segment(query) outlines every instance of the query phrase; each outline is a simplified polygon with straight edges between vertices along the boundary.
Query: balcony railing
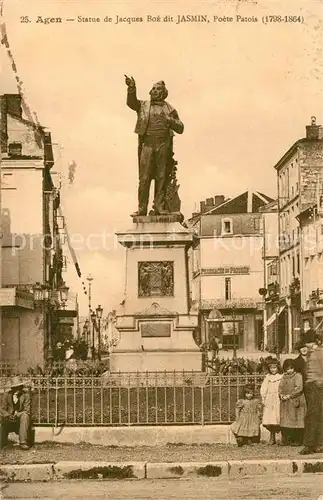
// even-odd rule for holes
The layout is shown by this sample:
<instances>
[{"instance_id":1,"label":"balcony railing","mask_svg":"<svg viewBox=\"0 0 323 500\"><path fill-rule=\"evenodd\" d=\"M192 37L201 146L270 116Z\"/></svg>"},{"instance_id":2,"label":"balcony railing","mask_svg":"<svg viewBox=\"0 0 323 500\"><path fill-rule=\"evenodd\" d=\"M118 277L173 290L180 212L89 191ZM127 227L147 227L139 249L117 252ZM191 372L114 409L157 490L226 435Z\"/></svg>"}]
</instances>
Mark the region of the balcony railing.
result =
<instances>
[{"instance_id":1,"label":"balcony railing","mask_svg":"<svg viewBox=\"0 0 323 500\"><path fill-rule=\"evenodd\" d=\"M235 298L227 300L223 299L201 299L201 309L223 309L242 308L258 308L259 303L259 299L257 299L250 297L245 297L241 298Z\"/></svg>"}]
</instances>

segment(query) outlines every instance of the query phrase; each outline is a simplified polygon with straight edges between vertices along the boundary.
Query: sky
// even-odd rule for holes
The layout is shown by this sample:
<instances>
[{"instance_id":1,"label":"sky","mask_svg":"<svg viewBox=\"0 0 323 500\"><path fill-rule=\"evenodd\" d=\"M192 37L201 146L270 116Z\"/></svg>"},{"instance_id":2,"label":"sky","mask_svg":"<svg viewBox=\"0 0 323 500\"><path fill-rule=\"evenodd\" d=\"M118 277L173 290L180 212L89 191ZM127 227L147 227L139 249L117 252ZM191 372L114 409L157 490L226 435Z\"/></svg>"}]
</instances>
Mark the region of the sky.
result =
<instances>
[{"instance_id":1,"label":"sky","mask_svg":"<svg viewBox=\"0 0 323 500\"><path fill-rule=\"evenodd\" d=\"M100 303L106 313L121 302L124 292L124 249L115 241L114 232L132 228L132 221L129 214L137 208L137 138L134 130L136 115L125 105L126 91L123 74L132 75L136 81L139 98L146 99L153 83L161 79L165 81L169 91L168 101L176 108L185 127L184 134L176 137L174 143L183 213L187 219L205 198L221 194L230 197L249 189L258 190L275 198L276 188L274 164L294 142L303 136L313 114L321 124L323 117L322 72L322 0L267 1L245 0L193 1L114 2L103 0L4 0L3 11L10 46L29 106L37 113L39 121L51 131L56 163L52 170L61 173L63 181L62 202L69 232L75 247L82 273L82 279L78 278L70 258L66 280L79 297L81 312L86 314L87 298L83 292L82 280L90 273L92 277L93 306ZM12 68L2 44L0 51L0 93L16 93L16 87ZM176 19L178 14L208 14L211 23L183 23L146 22L146 15L171 15ZM101 23L62 22L49 24L36 23L37 16L75 18L79 16L100 17ZM302 15L303 23L262 23L262 16L273 15ZM259 22L212 22L214 16L228 16L257 17ZM116 16L144 17L144 23L115 23ZM69 187L67 180L68 164L73 161L77 164L74 183ZM29 16L30 23L21 22L21 16ZM103 22L105 15L113 18L112 23Z\"/></svg>"}]
</instances>

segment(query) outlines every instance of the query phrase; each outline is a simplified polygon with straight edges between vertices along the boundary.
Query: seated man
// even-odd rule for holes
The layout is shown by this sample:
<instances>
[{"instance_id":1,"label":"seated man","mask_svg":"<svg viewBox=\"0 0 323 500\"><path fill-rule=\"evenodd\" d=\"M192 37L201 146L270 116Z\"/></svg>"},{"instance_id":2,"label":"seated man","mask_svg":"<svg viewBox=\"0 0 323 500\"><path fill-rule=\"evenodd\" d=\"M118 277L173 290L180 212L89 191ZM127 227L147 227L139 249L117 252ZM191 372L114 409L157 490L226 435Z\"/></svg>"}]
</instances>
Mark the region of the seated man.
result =
<instances>
[{"instance_id":1,"label":"seated man","mask_svg":"<svg viewBox=\"0 0 323 500\"><path fill-rule=\"evenodd\" d=\"M0 412L0 430L1 434L0 438L0 442L3 446L7 443L8 433L13 432L19 434L19 441L21 449L29 449L29 439L31 427L31 401L29 393L25 392L23 389L24 385L20 377L13 377L10 386L10 391L4 394L2 405Z\"/></svg>"}]
</instances>

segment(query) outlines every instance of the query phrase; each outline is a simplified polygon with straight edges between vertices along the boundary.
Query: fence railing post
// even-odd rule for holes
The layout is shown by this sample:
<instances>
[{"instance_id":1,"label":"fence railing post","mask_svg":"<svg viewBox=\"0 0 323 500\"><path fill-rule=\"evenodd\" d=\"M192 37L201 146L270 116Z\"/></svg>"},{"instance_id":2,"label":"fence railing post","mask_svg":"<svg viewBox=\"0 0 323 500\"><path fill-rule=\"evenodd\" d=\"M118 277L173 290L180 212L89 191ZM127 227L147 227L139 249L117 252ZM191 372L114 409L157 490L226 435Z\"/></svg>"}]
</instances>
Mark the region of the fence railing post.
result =
<instances>
[{"instance_id":1,"label":"fence railing post","mask_svg":"<svg viewBox=\"0 0 323 500\"><path fill-rule=\"evenodd\" d=\"M205 426L204 425L204 388L205 387L201 386L201 425Z\"/></svg>"}]
</instances>

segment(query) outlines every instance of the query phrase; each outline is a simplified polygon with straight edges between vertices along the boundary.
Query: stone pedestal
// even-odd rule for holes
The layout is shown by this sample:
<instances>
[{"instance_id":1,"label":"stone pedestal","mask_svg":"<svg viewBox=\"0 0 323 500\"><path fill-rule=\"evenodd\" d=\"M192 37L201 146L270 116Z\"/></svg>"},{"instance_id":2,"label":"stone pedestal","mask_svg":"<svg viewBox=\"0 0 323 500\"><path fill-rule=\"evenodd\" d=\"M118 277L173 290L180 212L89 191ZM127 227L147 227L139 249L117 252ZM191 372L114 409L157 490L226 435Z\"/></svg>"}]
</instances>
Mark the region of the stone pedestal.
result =
<instances>
[{"instance_id":1,"label":"stone pedestal","mask_svg":"<svg viewBox=\"0 0 323 500\"><path fill-rule=\"evenodd\" d=\"M120 334L120 341L111 354L111 371L146 371L201 370L201 353L193 338L193 333L198 325L198 311L191 308L190 301L187 251L193 242L193 234L180 224L181 216L173 214L166 216L133 217L133 229L123 233L117 233L119 243L126 247L126 292L122 307L118 312L116 326Z\"/></svg>"}]
</instances>

